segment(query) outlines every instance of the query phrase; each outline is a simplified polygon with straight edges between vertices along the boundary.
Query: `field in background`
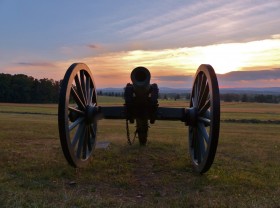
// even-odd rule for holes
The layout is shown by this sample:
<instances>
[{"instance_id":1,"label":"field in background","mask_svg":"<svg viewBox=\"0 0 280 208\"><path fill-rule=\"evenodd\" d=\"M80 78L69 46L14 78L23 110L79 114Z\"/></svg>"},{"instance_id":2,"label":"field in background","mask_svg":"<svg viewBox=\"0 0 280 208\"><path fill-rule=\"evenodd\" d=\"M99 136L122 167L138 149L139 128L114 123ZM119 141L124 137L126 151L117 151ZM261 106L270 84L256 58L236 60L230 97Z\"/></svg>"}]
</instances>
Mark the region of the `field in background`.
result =
<instances>
[{"instance_id":1,"label":"field in background","mask_svg":"<svg viewBox=\"0 0 280 208\"><path fill-rule=\"evenodd\" d=\"M106 150L98 149L88 167L76 170L68 166L63 156L60 146L57 127L57 105L5 104L0 104L0 207L193 207L226 207L277 207L280 203L280 124L265 123L267 120L280 121L280 104L234 103L222 103L221 126L220 139L215 161L210 171L201 176L193 173L188 156L187 129L182 122L157 121L150 129L149 140L147 147L139 147L137 142L132 146L128 146L126 142L125 121L121 120L104 120L99 123L98 141L111 141L110 148ZM120 105L124 102L119 98L111 97L100 97L99 105ZM186 101L160 101L160 106L187 106ZM251 120L257 120L263 123L252 123ZM135 128L131 125L131 131Z\"/></svg>"}]
</instances>

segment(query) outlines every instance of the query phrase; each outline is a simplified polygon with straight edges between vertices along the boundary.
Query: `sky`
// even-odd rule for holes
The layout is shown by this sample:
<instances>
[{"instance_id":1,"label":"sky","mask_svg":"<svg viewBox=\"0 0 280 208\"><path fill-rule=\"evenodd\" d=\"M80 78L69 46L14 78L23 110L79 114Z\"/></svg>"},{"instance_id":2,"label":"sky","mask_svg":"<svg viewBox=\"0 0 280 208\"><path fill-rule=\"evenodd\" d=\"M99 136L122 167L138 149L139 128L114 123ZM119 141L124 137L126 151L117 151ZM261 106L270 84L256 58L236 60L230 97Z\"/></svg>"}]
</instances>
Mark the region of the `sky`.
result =
<instances>
[{"instance_id":1,"label":"sky","mask_svg":"<svg viewBox=\"0 0 280 208\"><path fill-rule=\"evenodd\" d=\"M152 81L164 87L191 87L194 75L200 64L211 64L222 79L228 77L220 82L220 87L280 87L280 75L278 71L280 67L280 0L224 1L219 0L211 1L196 0L192 1L174 0L144 0L138 1L124 0L112 1L106 0L84 1L64 0L57 1L53 0L44 1L40 0L0 0L0 73L19 74L25 74L38 78L62 79L68 67L74 62L82 62L88 65L91 69L97 88L110 87L123 87L129 80L131 70L138 66L146 66L152 74ZM245 79L242 73L233 79L223 74L236 71L250 71L250 79Z\"/></svg>"}]
</instances>

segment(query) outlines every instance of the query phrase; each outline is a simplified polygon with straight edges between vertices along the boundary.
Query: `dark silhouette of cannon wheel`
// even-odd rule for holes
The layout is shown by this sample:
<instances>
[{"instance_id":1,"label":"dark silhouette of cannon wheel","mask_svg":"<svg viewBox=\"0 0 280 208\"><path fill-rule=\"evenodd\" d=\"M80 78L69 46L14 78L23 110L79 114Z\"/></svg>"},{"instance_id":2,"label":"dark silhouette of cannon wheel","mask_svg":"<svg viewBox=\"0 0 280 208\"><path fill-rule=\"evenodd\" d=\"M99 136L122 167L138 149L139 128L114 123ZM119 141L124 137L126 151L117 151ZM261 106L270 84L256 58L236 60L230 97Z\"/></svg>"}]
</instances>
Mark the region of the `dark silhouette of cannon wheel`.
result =
<instances>
[{"instance_id":1,"label":"dark silhouette of cannon wheel","mask_svg":"<svg viewBox=\"0 0 280 208\"><path fill-rule=\"evenodd\" d=\"M218 83L215 72L211 65L203 64L199 66L194 79L189 107L181 108L159 107L157 101L158 89L156 84L150 85L150 73L145 67L138 67L133 70L131 74L132 84L127 84L125 91L125 106L99 106L97 102L96 88L92 74L88 66L82 63L74 63L69 68L66 73L62 82L59 101L58 118L60 141L64 155L69 164L74 167L84 167L89 161L95 148L97 131L97 124L99 119L125 119L133 124L136 119L137 132L140 144L145 145L147 140L148 130L148 120L153 123L157 120L172 120L184 122L185 126L189 126L189 152L194 171L202 174L209 170L214 160L218 143L220 120L220 100Z\"/></svg>"}]
</instances>

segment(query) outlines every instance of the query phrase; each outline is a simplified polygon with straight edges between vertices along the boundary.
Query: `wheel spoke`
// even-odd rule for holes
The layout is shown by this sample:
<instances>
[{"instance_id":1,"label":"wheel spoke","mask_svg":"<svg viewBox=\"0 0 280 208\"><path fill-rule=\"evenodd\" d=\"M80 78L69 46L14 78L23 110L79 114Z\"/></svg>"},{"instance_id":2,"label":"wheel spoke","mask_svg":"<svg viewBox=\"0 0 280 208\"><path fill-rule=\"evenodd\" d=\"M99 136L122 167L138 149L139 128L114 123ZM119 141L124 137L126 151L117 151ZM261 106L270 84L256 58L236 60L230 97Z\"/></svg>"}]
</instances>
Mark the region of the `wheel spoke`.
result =
<instances>
[{"instance_id":1,"label":"wheel spoke","mask_svg":"<svg viewBox=\"0 0 280 208\"><path fill-rule=\"evenodd\" d=\"M81 70L80 73L80 80L81 86L85 101L85 105L87 105L87 101L88 97L87 99L86 87L85 78L85 74L83 70Z\"/></svg>"},{"instance_id":2,"label":"wheel spoke","mask_svg":"<svg viewBox=\"0 0 280 208\"><path fill-rule=\"evenodd\" d=\"M81 117L79 118L69 126L69 131L71 131L73 129L79 124L83 122L85 118L83 117Z\"/></svg>"},{"instance_id":3,"label":"wheel spoke","mask_svg":"<svg viewBox=\"0 0 280 208\"><path fill-rule=\"evenodd\" d=\"M207 82L206 75L205 77L204 73L202 73L201 76L200 88L199 93L198 108L200 105L202 104L200 104L203 98L203 96Z\"/></svg>"},{"instance_id":4,"label":"wheel spoke","mask_svg":"<svg viewBox=\"0 0 280 208\"><path fill-rule=\"evenodd\" d=\"M198 108L200 109L205 103L209 95L209 86L207 82L204 87L203 92L201 96L201 98L198 104Z\"/></svg>"},{"instance_id":5,"label":"wheel spoke","mask_svg":"<svg viewBox=\"0 0 280 208\"><path fill-rule=\"evenodd\" d=\"M94 143L95 143L96 137L96 123L94 127L93 125L95 124L93 124L89 126L89 132L88 143L89 151L92 151Z\"/></svg>"},{"instance_id":6,"label":"wheel spoke","mask_svg":"<svg viewBox=\"0 0 280 208\"><path fill-rule=\"evenodd\" d=\"M87 104L90 105L91 99L91 93L90 82L90 78L87 74L86 79L86 88L87 100Z\"/></svg>"},{"instance_id":7,"label":"wheel spoke","mask_svg":"<svg viewBox=\"0 0 280 208\"><path fill-rule=\"evenodd\" d=\"M80 158L81 157L81 153L83 148L84 139L85 135L85 126L82 130L81 136L78 141L79 141L78 144L77 153L76 154L77 158Z\"/></svg>"},{"instance_id":8,"label":"wheel spoke","mask_svg":"<svg viewBox=\"0 0 280 208\"><path fill-rule=\"evenodd\" d=\"M197 79L195 83L195 98L196 106L198 106L199 94L199 88L200 78L198 74Z\"/></svg>"},{"instance_id":9,"label":"wheel spoke","mask_svg":"<svg viewBox=\"0 0 280 208\"><path fill-rule=\"evenodd\" d=\"M202 122L207 126L209 126L211 121L210 119L203 117L198 117L198 121Z\"/></svg>"},{"instance_id":10,"label":"wheel spoke","mask_svg":"<svg viewBox=\"0 0 280 208\"><path fill-rule=\"evenodd\" d=\"M96 97L95 88L93 83L91 83L91 91L92 89L91 93L91 97L90 102L96 104L97 98Z\"/></svg>"},{"instance_id":11,"label":"wheel spoke","mask_svg":"<svg viewBox=\"0 0 280 208\"><path fill-rule=\"evenodd\" d=\"M95 103L96 105L97 100L95 91L93 91L93 103Z\"/></svg>"},{"instance_id":12,"label":"wheel spoke","mask_svg":"<svg viewBox=\"0 0 280 208\"><path fill-rule=\"evenodd\" d=\"M82 155L83 159L86 159L87 155L87 151L88 153L87 148L87 143L89 135L88 126L86 126L85 131L85 137L83 143L83 152L82 150L83 154L83 157Z\"/></svg>"},{"instance_id":13,"label":"wheel spoke","mask_svg":"<svg viewBox=\"0 0 280 208\"><path fill-rule=\"evenodd\" d=\"M193 149L194 145L194 135L193 137L194 132L193 127L190 126L189 129L189 137L190 145Z\"/></svg>"},{"instance_id":14,"label":"wheel spoke","mask_svg":"<svg viewBox=\"0 0 280 208\"><path fill-rule=\"evenodd\" d=\"M210 110L207 110L203 115L202 117L209 119L210 119Z\"/></svg>"},{"instance_id":15,"label":"wheel spoke","mask_svg":"<svg viewBox=\"0 0 280 208\"><path fill-rule=\"evenodd\" d=\"M81 123L78 128L75 134L72 143L71 141L71 146L74 148L76 146L77 142L82 135L81 135L84 128L84 123Z\"/></svg>"},{"instance_id":16,"label":"wheel spoke","mask_svg":"<svg viewBox=\"0 0 280 208\"><path fill-rule=\"evenodd\" d=\"M79 114L79 115L83 115L82 116L86 114L82 111L76 108L69 106L68 105L68 109L71 111L73 111Z\"/></svg>"},{"instance_id":17,"label":"wheel spoke","mask_svg":"<svg viewBox=\"0 0 280 208\"><path fill-rule=\"evenodd\" d=\"M208 146L209 144L209 136L204 125L202 123L198 123L199 132L200 132L207 144Z\"/></svg>"},{"instance_id":18,"label":"wheel spoke","mask_svg":"<svg viewBox=\"0 0 280 208\"><path fill-rule=\"evenodd\" d=\"M84 105L86 104L85 99L85 98L82 88L78 75L75 76L75 81L78 93L79 96Z\"/></svg>"},{"instance_id":19,"label":"wheel spoke","mask_svg":"<svg viewBox=\"0 0 280 208\"><path fill-rule=\"evenodd\" d=\"M85 105L84 104L80 98L77 92L76 91L76 90L72 85L71 89L71 93L76 103L81 109L85 109Z\"/></svg>"},{"instance_id":20,"label":"wheel spoke","mask_svg":"<svg viewBox=\"0 0 280 208\"><path fill-rule=\"evenodd\" d=\"M196 158L198 163L202 162L201 161L201 157L200 144L200 140L198 130L196 127L195 132L195 136L196 134L195 139L195 147L194 147L196 151Z\"/></svg>"},{"instance_id":21,"label":"wheel spoke","mask_svg":"<svg viewBox=\"0 0 280 208\"><path fill-rule=\"evenodd\" d=\"M200 151L201 161L204 159L206 151L205 147L205 143L200 131L198 132L199 138L199 142L200 146L199 147Z\"/></svg>"},{"instance_id":22,"label":"wheel spoke","mask_svg":"<svg viewBox=\"0 0 280 208\"><path fill-rule=\"evenodd\" d=\"M94 91L91 87L90 89L89 101L89 105L93 104L92 103L93 95Z\"/></svg>"},{"instance_id":23,"label":"wheel spoke","mask_svg":"<svg viewBox=\"0 0 280 208\"><path fill-rule=\"evenodd\" d=\"M198 114L201 115L205 113L209 108L211 106L211 102L209 98L201 109L200 109Z\"/></svg>"},{"instance_id":24,"label":"wheel spoke","mask_svg":"<svg viewBox=\"0 0 280 208\"><path fill-rule=\"evenodd\" d=\"M90 128L90 132L94 139L95 139L96 135L96 129L95 125L94 128L91 124Z\"/></svg>"},{"instance_id":25,"label":"wheel spoke","mask_svg":"<svg viewBox=\"0 0 280 208\"><path fill-rule=\"evenodd\" d=\"M194 99L194 97L192 97L191 100L191 107L196 107Z\"/></svg>"},{"instance_id":26,"label":"wheel spoke","mask_svg":"<svg viewBox=\"0 0 280 208\"><path fill-rule=\"evenodd\" d=\"M91 129L90 131L91 127L90 125L88 131L89 135L87 139L88 150L91 152L93 148L93 142L92 144L93 136L91 134Z\"/></svg>"},{"instance_id":27,"label":"wheel spoke","mask_svg":"<svg viewBox=\"0 0 280 208\"><path fill-rule=\"evenodd\" d=\"M196 128L193 128L193 134L192 141L194 142L192 142L194 153L194 159L198 158L197 157L197 133Z\"/></svg>"}]
</instances>

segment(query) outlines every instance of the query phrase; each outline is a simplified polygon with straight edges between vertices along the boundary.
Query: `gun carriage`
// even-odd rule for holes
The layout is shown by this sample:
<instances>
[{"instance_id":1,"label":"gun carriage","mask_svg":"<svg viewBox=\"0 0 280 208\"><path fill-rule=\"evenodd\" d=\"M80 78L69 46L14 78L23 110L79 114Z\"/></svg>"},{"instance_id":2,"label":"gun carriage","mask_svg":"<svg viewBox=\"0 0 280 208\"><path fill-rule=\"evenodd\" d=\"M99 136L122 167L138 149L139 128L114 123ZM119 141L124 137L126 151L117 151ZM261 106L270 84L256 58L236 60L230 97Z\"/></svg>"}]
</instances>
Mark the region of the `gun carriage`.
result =
<instances>
[{"instance_id":1,"label":"gun carriage","mask_svg":"<svg viewBox=\"0 0 280 208\"><path fill-rule=\"evenodd\" d=\"M69 164L74 167L84 167L89 161L95 148L97 131L97 124L100 119L125 119L127 124L136 122L136 132L140 145L145 145L147 141L149 123L152 124L157 120L170 120L182 122L183 126L188 126L189 152L194 171L199 173L203 173L209 170L214 160L219 136L220 114L220 101L218 84L215 72L211 65L204 64L200 65L195 75L191 94L189 107L182 108L164 107L160 107L158 103L159 90L157 84L150 84L151 73L144 67L137 67L131 73L131 79L132 83L128 83L124 89L124 106L99 106L97 102L96 88L92 74L88 66L82 63L74 63L69 68L66 73L62 82L59 101L58 118L60 141L64 155ZM131 143L129 136L127 141Z\"/></svg>"}]
</instances>

